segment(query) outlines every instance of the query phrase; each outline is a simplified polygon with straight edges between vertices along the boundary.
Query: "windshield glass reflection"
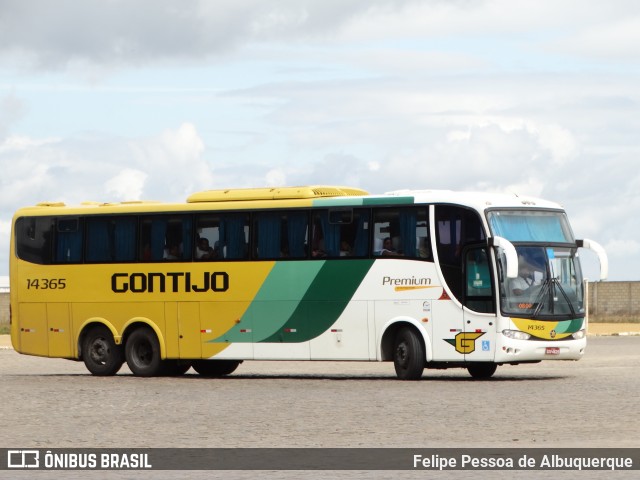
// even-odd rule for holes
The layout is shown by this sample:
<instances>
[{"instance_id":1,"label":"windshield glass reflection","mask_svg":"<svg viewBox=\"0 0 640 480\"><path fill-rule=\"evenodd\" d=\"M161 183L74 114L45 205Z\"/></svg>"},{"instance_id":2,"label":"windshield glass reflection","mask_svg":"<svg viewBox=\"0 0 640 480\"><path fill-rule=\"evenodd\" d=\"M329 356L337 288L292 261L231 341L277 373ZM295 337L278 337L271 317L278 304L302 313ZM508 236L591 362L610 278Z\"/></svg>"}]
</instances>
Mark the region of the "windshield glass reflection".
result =
<instances>
[{"instance_id":1,"label":"windshield glass reflection","mask_svg":"<svg viewBox=\"0 0 640 480\"><path fill-rule=\"evenodd\" d=\"M503 274L502 291L502 310L506 313L521 317L549 318L568 317L574 318L584 316L584 310L582 276L577 259L576 249L568 248L533 246L517 246L516 250L518 254L518 278L509 279Z\"/></svg>"}]
</instances>

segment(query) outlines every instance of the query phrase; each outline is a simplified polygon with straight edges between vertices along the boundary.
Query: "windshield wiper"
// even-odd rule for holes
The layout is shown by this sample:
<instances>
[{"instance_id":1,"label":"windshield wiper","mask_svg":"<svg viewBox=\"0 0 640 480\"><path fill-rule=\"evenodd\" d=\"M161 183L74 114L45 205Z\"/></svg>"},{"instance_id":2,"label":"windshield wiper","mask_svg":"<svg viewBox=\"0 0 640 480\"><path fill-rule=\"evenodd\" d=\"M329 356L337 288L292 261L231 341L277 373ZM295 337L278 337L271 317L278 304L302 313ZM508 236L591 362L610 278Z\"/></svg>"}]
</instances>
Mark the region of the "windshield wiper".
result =
<instances>
[{"instance_id":1,"label":"windshield wiper","mask_svg":"<svg viewBox=\"0 0 640 480\"><path fill-rule=\"evenodd\" d=\"M537 296L535 300L536 307L533 313L533 316L538 316L544 304L543 302L543 298L548 295L550 288L551 283L548 277L543 283Z\"/></svg>"},{"instance_id":2,"label":"windshield wiper","mask_svg":"<svg viewBox=\"0 0 640 480\"><path fill-rule=\"evenodd\" d=\"M553 278L552 280L553 284L557 286L558 290L560 291L562 295L569 307L572 315L575 319L576 313L572 303L569 298L565 291L560 282L557 278Z\"/></svg>"}]
</instances>

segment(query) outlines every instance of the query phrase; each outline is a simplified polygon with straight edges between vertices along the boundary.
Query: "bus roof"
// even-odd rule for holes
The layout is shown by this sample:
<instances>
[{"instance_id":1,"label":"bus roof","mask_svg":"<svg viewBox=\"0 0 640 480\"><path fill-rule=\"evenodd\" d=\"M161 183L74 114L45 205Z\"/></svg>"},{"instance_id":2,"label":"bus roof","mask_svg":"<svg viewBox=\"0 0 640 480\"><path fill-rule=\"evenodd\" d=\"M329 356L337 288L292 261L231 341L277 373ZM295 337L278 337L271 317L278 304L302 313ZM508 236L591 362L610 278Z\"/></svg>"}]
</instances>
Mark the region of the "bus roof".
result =
<instances>
[{"instance_id":1,"label":"bus roof","mask_svg":"<svg viewBox=\"0 0 640 480\"><path fill-rule=\"evenodd\" d=\"M298 187L250 188L202 191L189 196L185 203L168 203L151 201L95 202L84 202L79 205L67 205L62 202L41 202L34 206L22 208L16 212L16 216L26 215L79 214L113 214L151 212L166 212L218 210L290 208L301 207L346 207L441 203L467 206L482 211L491 208L530 208L563 209L559 204L538 198L508 194L477 192L463 192L448 190L400 190L378 194L371 194L359 188L339 186L300 186Z\"/></svg>"},{"instance_id":2,"label":"bus roof","mask_svg":"<svg viewBox=\"0 0 640 480\"><path fill-rule=\"evenodd\" d=\"M397 190L399 191L386 192L385 195L390 196L406 197L408 196L413 197L415 203L442 203L464 205L475 208L479 211L483 211L490 208L519 208L526 207L533 208L558 209L564 209L561 205L555 202L535 197L519 195L515 193L495 193L447 190Z\"/></svg>"},{"instance_id":3,"label":"bus roof","mask_svg":"<svg viewBox=\"0 0 640 480\"><path fill-rule=\"evenodd\" d=\"M187 203L213 202L234 201L265 200L292 199L300 199L349 196L366 196L370 194L366 191L358 188L338 186L301 186L297 187L255 188L216 190L211 190L195 193L187 198Z\"/></svg>"}]
</instances>

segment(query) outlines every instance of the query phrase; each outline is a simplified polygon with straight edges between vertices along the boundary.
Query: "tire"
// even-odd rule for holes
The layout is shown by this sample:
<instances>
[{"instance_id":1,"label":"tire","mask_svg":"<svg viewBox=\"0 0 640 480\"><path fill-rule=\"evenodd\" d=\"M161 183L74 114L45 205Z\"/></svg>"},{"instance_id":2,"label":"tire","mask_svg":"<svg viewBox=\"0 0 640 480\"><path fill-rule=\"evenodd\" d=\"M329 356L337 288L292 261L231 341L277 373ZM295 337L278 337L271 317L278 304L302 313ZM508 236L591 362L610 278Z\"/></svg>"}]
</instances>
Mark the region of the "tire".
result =
<instances>
[{"instance_id":1,"label":"tire","mask_svg":"<svg viewBox=\"0 0 640 480\"><path fill-rule=\"evenodd\" d=\"M166 376L180 376L185 374L191 367L191 363L187 361L179 360L164 360L161 369L161 375Z\"/></svg>"},{"instance_id":2,"label":"tire","mask_svg":"<svg viewBox=\"0 0 640 480\"><path fill-rule=\"evenodd\" d=\"M491 377L495 372L497 368L497 364L488 362L481 362L477 363L471 364L466 368L471 376L476 379L487 379Z\"/></svg>"},{"instance_id":3,"label":"tire","mask_svg":"<svg viewBox=\"0 0 640 480\"><path fill-rule=\"evenodd\" d=\"M192 364L193 369L202 376L214 378L228 375L234 372L242 361L235 360L195 360Z\"/></svg>"},{"instance_id":4,"label":"tire","mask_svg":"<svg viewBox=\"0 0 640 480\"><path fill-rule=\"evenodd\" d=\"M156 376L162 374L164 364L161 358L160 347L158 339L154 331L149 327L140 327L133 331L126 340L125 351L125 356L127 364L130 369L135 376L148 377Z\"/></svg>"},{"instance_id":5,"label":"tire","mask_svg":"<svg viewBox=\"0 0 640 480\"><path fill-rule=\"evenodd\" d=\"M124 362L124 357L121 345L116 345L111 331L105 325L93 326L85 335L82 344L82 357L86 367L93 375L100 376L111 376L116 374L120 369Z\"/></svg>"},{"instance_id":6,"label":"tire","mask_svg":"<svg viewBox=\"0 0 640 480\"><path fill-rule=\"evenodd\" d=\"M426 357L425 350L421 339L413 328L405 327L398 332L395 340L393 357L395 370L398 378L404 380L417 380L421 378L424 370Z\"/></svg>"}]
</instances>

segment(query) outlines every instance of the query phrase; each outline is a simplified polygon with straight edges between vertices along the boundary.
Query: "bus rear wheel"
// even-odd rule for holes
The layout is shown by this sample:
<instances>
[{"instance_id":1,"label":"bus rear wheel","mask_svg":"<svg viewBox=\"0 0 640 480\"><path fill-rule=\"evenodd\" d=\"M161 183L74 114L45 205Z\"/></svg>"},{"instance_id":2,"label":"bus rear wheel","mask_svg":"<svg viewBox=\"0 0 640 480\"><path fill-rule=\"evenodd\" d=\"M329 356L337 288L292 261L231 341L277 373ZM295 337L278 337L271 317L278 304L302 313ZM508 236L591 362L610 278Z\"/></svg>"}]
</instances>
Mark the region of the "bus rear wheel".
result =
<instances>
[{"instance_id":1,"label":"bus rear wheel","mask_svg":"<svg viewBox=\"0 0 640 480\"><path fill-rule=\"evenodd\" d=\"M497 364L488 362L482 362L478 363L471 364L466 368L471 376L476 379L486 379L491 377L495 372L497 368Z\"/></svg>"},{"instance_id":2,"label":"bus rear wheel","mask_svg":"<svg viewBox=\"0 0 640 480\"><path fill-rule=\"evenodd\" d=\"M154 331L149 327L140 327L133 331L126 340L125 350L125 354L127 365L134 375L144 377L148 377L160 375L163 369L163 363L161 357L159 341Z\"/></svg>"},{"instance_id":3,"label":"bus rear wheel","mask_svg":"<svg viewBox=\"0 0 640 480\"><path fill-rule=\"evenodd\" d=\"M228 375L234 372L241 362L236 360L195 360L192 364L193 369L199 374L206 377L210 377L214 378Z\"/></svg>"},{"instance_id":4,"label":"bus rear wheel","mask_svg":"<svg viewBox=\"0 0 640 480\"><path fill-rule=\"evenodd\" d=\"M102 325L91 327L84 337L82 344L82 357L86 367L93 375L100 376L111 376L116 374L120 369L124 362L124 357L121 346L116 344L110 330Z\"/></svg>"},{"instance_id":5,"label":"bus rear wheel","mask_svg":"<svg viewBox=\"0 0 640 480\"><path fill-rule=\"evenodd\" d=\"M399 379L406 380L417 380L421 378L425 365L425 351L421 340L413 328L405 327L397 333L394 345L394 365L396 373Z\"/></svg>"}]
</instances>

